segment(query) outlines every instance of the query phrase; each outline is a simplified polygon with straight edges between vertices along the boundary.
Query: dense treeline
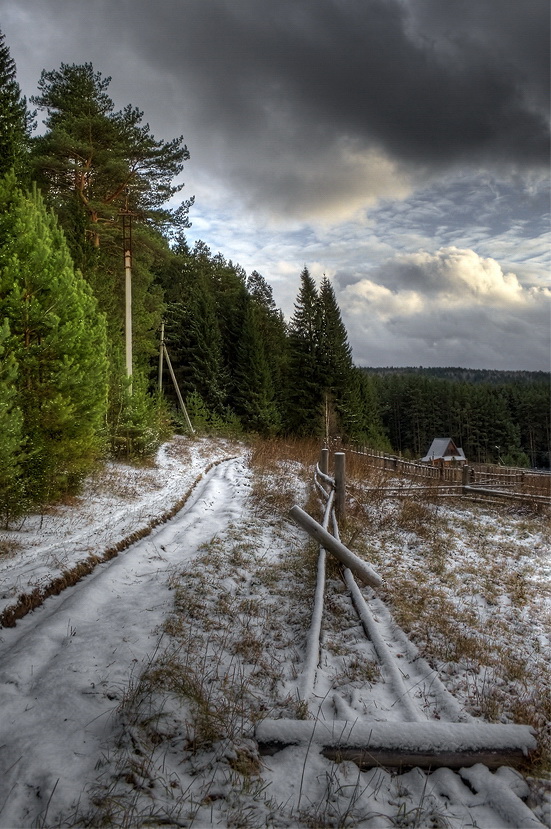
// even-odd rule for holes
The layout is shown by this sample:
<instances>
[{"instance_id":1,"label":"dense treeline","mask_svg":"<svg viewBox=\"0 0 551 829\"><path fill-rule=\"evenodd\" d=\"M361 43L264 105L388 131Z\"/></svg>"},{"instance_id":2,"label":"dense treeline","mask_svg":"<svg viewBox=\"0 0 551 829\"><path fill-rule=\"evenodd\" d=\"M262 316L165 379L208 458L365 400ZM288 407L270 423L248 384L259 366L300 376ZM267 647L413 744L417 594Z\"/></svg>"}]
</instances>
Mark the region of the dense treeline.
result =
<instances>
[{"instance_id":1,"label":"dense treeline","mask_svg":"<svg viewBox=\"0 0 551 829\"><path fill-rule=\"evenodd\" d=\"M0 507L7 520L33 505L42 505L75 487L105 451L130 456L151 451L166 434L177 403L169 377L163 376L165 396L158 393L157 364L162 319L176 378L195 428L235 433L319 435L333 433L385 445L370 379L353 366L347 336L330 282L325 278L318 289L305 267L301 277L296 309L290 324L285 322L266 280L256 271L250 274L199 242L190 250L185 237L191 198L172 211L165 207L184 185L173 185L190 155L181 137L168 141L155 140L140 110L130 104L117 112L109 93L109 81L89 63L42 71L31 113L17 83L15 65L0 32L0 207L2 214L0 245L0 459ZM125 351L125 273L123 253L124 226L132 232L132 366ZM32 136L38 113L43 117L44 131Z\"/></svg>"},{"instance_id":2,"label":"dense treeline","mask_svg":"<svg viewBox=\"0 0 551 829\"><path fill-rule=\"evenodd\" d=\"M468 382L472 384L481 383L499 385L511 383L518 385L524 385L534 383L549 383L550 376L548 372L539 371L480 369L474 369L459 367L370 367L362 369L369 374L383 375L394 374L413 374L442 379Z\"/></svg>"},{"instance_id":3,"label":"dense treeline","mask_svg":"<svg viewBox=\"0 0 551 829\"><path fill-rule=\"evenodd\" d=\"M163 290L167 307L165 336L179 387L185 397L192 422L199 428L254 433L267 437L282 434L317 436L338 434L351 439L386 445L370 378L353 366L350 347L331 283L325 278L318 289L306 266L302 271L294 315L288 324L274 303L271 287L257 270L247 276L241 268L219 254L215 255L200 241L191 251L182 237L157 268L156 277ZM176 400L165 369L164 380L169 398Z\"/></svg>"},{"instance_id":4,"label":"dense treeline","mask_svg":"<svg viewBox=\"0 0 551 829\"><path fill-rule=\"evenodd\" d=\"M155 140L140 110L130 104L117 112L108 92L110 81L88 63L43 71L33 103L43 117L44 132L32 136L38 113L30 111L17 83L15 65L0 32L0 510L6 520L74 489L105 452L128 456L149 453L168 432L177 412L177 398L165 365L162 395L158 388L158 360L162 320L165 327L165 341L188 414L197 430L262 435L335 436L385 449L421 455L436 434L450 434L460 441L472 458L493 459L496 453L519 462L542 463L548 450L549 429L541 383L521 390L519 382L487 390L487 384L455 383L442 379L367 372L356 368L330 279L316 283L305 266L298 279L294 315L287 323L275 304L270 286L257 270L249 274L199 241L191 249L185 237L192 197L170 211L165 205L183 188L173 184L190 156L181 136L169 141ZM129 368L125 351L125 273L123 251L124 226L132 231L132 364Z\"/></svg>"},{"instance_id":5,"label":"dense treeline","mask_svg":"<svg viewBox=\"0 0 551 829\"><path fill-rule=\"evenodd\" d=\"M451 436L464 450L467 458L474 462L493 462L516 466L548 467L551 438L549 374L523 372L525 382L510 378L511 372L491 372L491 379L474 383L465 381L462 376L462 370L455 370L457 379L441 379L430 374L439 370L406 370L364 369L374 382L384 428L395 450L416 457L423 456L435 436Z\"/></svg>"}]
</instances>

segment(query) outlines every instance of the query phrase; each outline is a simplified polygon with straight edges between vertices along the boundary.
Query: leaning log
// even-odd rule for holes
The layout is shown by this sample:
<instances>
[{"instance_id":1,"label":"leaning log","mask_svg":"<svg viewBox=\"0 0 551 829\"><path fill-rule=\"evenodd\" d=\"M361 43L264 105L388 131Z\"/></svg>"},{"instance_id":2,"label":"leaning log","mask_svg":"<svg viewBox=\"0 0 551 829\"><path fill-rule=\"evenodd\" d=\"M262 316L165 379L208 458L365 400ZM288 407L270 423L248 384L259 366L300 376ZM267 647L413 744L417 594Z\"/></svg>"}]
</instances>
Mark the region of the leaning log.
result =
<instances>
[{"instance_id":1,"label":"leaning log","mask_svg":"<svg viewBox=\"0 0 551 829\"><path fill-rule=\"evenodd\" d=\"M336 761L351 760L363 768L378 766L435 768L444 767L457 769L481 763L489 768L497 768L504 765L517 766L524 762L537 747L533 729L525 725L508 725L481 723L448 723L440 721L410 722L388 722L295 720L263 720L257 727L255 735L261 754L270 755L290 745L303 745L315 748L328 758Z\"/></svg>"},{"instance_id":2,"label":"leaning log","mask_svg":"<svg viewBox=\"0 0 551 829\"><path fill-rule=\"evenodd\" d=\"M334 537L301 508L295 505L291 509L289 514L306 532L318 541L322 547L335 556L347 567L365 583L373 587L379 587L383 584L381 577L365 562L353 553L343 544Z\"/></svg>"}]
</instances>

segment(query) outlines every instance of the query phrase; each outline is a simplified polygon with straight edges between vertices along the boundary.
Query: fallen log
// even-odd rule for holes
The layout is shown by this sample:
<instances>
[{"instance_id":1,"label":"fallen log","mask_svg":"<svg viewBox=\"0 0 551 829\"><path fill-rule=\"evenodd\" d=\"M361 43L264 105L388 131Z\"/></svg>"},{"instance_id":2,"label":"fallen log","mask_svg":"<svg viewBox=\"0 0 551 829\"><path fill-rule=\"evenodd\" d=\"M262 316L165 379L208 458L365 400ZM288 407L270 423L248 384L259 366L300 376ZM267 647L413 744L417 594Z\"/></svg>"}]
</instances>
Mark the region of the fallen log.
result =
<instances>
[{"instance_id":1,"label":"fallen log","mask_svg":"<svg viewBox=\"0 0 551 829\"><path fill-rule=\"evenodd\" d=\"M440 721L412 722L387 722L296 720L263 720L256 728L256 737L261 755L271 755L290 745L306 745L319 751L328 758L336 761L351 760L363 768L378 766L435 768L444 767L457 769L481 763L489 768L497 768L501 766L517 766L526 761L537 746L532 727L524 725L508 725L481 723L448 723Z\"/></svg>"},{"instance_id":2,"label":"fallen log","mask_svg":"<svg viewBox=\"0 0 551 829\"><path fill-rule=\"evenodd\" d=\"M491 489L479 486L466 485L462 487L463 493L472 493L492 496L500 498L518 500L541 503L550 504L551 500L550 496L544 495L539 495L527 493L509 492Z\"/></svg>"},{"instance_id":3,"label":"fallen log","mask_svg":"<svg viewBox=\"0 0 551 829\"><path fill-rule=\"evenodd\" d=\"M353 553L326 530L307 513L295 504L291 509L289 514L306 532L318 541L323 548L334 555L347 567L365 583L373 587L378 587L382 585L382 579L367 563Z\"/></svg>"}]
</instances>

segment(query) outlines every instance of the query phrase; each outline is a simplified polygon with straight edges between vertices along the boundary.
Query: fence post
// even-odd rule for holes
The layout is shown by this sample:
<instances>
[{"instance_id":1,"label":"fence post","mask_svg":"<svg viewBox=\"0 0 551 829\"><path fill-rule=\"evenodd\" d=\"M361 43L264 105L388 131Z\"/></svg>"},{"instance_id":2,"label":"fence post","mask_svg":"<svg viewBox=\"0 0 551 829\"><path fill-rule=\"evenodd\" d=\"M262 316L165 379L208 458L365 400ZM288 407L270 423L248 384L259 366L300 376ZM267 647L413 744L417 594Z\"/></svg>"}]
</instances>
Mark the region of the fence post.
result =
<instances>
[{"instance_id":1,"label":"fence post","mask_svg":"<svg viewBox=\"0 0 551 829\"><path fill-rule=\"evenodd\" d=\"M345 474L345 453L339 452L334 455L335 463L335 507L337 518L345 518L346 487Z\"/></svg>"},{"instance_id":2,"label":"fence post","mask_svg":"<svg viewBox=\"0 0 551 829\"><path fill-rule=\"evenodd\" d=\"M328 468L329 448L322 448L320 455L320 461L319 465L321 473L328 475Z\"/></svg>"},{"instance_id":3,"label":"fence post","mask_svg":"<svg viewBox=\"0 0 551 829\"><path fill-rule=\"evenodd\" d=\"M470 481L470 467L466 464L464 464L462 468L462 486L464 487L468 485Z\"/></svg>"}]
</instances>

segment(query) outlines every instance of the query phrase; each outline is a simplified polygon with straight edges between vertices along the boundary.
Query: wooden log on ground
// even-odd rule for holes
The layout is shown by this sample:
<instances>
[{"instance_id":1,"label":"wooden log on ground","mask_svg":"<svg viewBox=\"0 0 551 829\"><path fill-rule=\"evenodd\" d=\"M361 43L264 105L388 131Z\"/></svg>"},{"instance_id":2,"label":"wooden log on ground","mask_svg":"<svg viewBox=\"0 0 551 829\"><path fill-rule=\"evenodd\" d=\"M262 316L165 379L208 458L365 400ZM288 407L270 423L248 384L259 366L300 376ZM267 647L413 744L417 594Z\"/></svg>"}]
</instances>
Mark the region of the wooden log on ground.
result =
<instances>
[{"instance_id":1,"label":"wooden log on ground","mask_svg":"<svg viewBox=\"0 0 551 829\"><path fill-rule=\"evenodd\" d=\"M531 501L550 504L550 496L535 495L524 493L506 492L499 490L495 490L485 487L466 485L468 486L463 486L463 492L468 493L481 494L505 499L509 499L525 501Z\"/></svg>"},{"instance_id":2,"label":"wooden log on ground","mask_svg":"<svg viewBox=\"0 0 551 829\"><path fill-rule=\"evenodd\" d=\"M368 564L353 553L326 530L307 513L295 504L291 509L289 514L296 522L323 546L326 550L334 555L346 566L365 583L373 587L378 587L382 585L382 579Z\"/></svg>"},{"instance_id":3,"label":"wooden log on ground","mask_svg":"<svg viewBox=\"0 0 551 829\"><path fill-rule=\"evenodd\" d=\"M391 767L462 768L481 763L489 768L497 768L504 765L517 766L526 761L537 746L532 727L524 725L508 725L481 723L448 723L440 721L412 722L388 722L295 720L263 720L257 727L255 735L261 754L270 755L290 745L303 745L315 748L329 758L336 761L351 760L362 767L385 766Z\"/></svg>"}]
</instances>

